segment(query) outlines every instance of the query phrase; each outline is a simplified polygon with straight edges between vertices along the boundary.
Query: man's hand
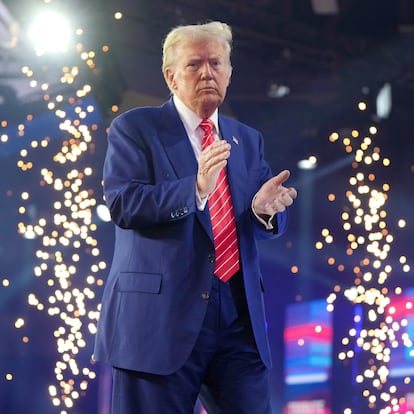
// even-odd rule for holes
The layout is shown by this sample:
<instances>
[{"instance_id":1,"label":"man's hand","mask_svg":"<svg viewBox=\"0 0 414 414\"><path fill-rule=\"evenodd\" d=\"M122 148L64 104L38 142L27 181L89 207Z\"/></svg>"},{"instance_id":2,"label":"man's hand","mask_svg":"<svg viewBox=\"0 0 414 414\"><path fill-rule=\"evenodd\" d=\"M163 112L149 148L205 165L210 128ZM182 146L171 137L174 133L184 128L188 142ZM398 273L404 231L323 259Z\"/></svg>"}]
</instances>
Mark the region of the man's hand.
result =
<instances>
[{"instance_id":1,"label":"man's hand","mask_svg":"<svg viewBox=\"0 0 414 414\"><path fill-rule=\"evenodd\" d=\"M283 186L283 183L289 178L290 174L289 170L284 170L264 183L256 194L253 204L254 211L261 216L271 216L279 212L283 212L288 206L292 205L297 196L296 188Z\"/></svg>"},{"instance_id":2,"label":"man's hand","mask_svg":"<svg viewBox=\"0 0 414 414\"><path fill-rule=\"evenodd\" d=\"M214 189L221 169L227 165L227 160L230 155L230 150L231 146L224 139L213 143L200 153L197 177L196 183L198 191L201 198L207 197Z\"/></svg>"}]
</instances>

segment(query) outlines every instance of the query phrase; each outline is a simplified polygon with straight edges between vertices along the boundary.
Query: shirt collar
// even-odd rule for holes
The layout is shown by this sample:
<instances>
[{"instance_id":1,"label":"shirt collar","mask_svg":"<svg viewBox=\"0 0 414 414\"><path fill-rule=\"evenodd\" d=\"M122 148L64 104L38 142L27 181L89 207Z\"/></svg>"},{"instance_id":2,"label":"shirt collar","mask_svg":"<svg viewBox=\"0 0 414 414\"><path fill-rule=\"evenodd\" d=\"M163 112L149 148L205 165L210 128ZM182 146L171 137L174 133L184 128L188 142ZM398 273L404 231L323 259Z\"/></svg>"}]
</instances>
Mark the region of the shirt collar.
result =
<instances>
[{"instance_id":1,"label":"shirt collar","mask_svg":"<svg viewBox=\"0 0 414 414\"><path fill-rule=\"evenodd\" d=\"M179 115L185 126L187 130L192 131L196 131L202 119L191 110L175 95L173 95L173 100ZM218 110L217 108L209 118L214 124L216 133L218 130Z\"/></svg>"}]
</instances>

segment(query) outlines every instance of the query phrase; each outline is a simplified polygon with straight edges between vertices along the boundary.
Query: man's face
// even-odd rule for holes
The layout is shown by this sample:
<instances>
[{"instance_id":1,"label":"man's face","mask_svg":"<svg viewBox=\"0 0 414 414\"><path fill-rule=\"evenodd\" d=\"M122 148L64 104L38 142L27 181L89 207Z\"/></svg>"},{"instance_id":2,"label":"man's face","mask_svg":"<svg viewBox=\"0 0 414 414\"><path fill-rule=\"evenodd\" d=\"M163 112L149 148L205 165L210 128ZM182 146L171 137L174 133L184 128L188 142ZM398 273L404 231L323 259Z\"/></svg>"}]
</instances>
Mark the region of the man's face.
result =
<instances>
[{"instance_id":1,"label":"man's face","mask_svg":"<svg viewBox=\"0 0 414 414\"><path fill-rule=\"evenodd\" d=\"M172 66L165 69L165 78L172 92L189 108L202 118L209 117L214 111L223 101L225 97L227 88L230 82L231 68L228 55L225 47L221 42L214 39L206 40L190 40L175 48L175 62Z\"/></svg>"}]
</instances>

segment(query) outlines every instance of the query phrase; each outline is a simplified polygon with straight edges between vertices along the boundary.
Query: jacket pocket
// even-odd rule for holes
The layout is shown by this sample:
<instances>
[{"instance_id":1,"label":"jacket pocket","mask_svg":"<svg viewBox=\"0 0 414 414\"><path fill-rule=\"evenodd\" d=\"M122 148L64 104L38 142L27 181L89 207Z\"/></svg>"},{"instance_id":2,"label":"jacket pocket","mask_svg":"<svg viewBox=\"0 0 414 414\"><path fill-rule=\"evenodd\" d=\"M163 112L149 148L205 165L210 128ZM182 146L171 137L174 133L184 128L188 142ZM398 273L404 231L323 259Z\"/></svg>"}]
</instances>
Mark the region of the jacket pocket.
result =
<instances>
[{"instance_id":1,"label":"jacket pocket","mask_svg":"<svg viewBox=\"0 0 414 414\"><path fill-rule=\"evenodd\" d=\"M120 292L137 292L146 293L159 294L161 289L162 275L155 273L129 272L124 272L119 275L117 282L115 286L115 291Z\"/></svg>"}]
</instances>

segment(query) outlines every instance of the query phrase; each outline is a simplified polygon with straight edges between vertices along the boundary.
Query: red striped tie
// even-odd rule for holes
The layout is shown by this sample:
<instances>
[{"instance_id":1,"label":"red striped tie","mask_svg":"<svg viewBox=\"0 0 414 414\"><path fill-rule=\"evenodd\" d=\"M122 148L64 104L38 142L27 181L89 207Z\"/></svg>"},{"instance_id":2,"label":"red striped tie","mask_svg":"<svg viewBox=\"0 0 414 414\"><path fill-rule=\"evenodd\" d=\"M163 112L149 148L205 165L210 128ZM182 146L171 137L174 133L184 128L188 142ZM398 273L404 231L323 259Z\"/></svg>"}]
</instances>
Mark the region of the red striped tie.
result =
<instances>
[{"instance_id":1,"label":"red striped tie","mask_svg":"<svg viewBox=\"0 0 414 414\"><path fill-rule=\"evenodd\" d=\"M214 191L208 196L208 202L212 224L216 256L215 268L214 272L219 279L225 282L231 278L239 269L239 257L237 235L233 207L230 190L228 182L225 167L220 172ZM205 119L200 123L200 127L204 132L202 143L202 151L214 142L213 128L215 124L209 119Z\"/></svg>"}]
</instances>

